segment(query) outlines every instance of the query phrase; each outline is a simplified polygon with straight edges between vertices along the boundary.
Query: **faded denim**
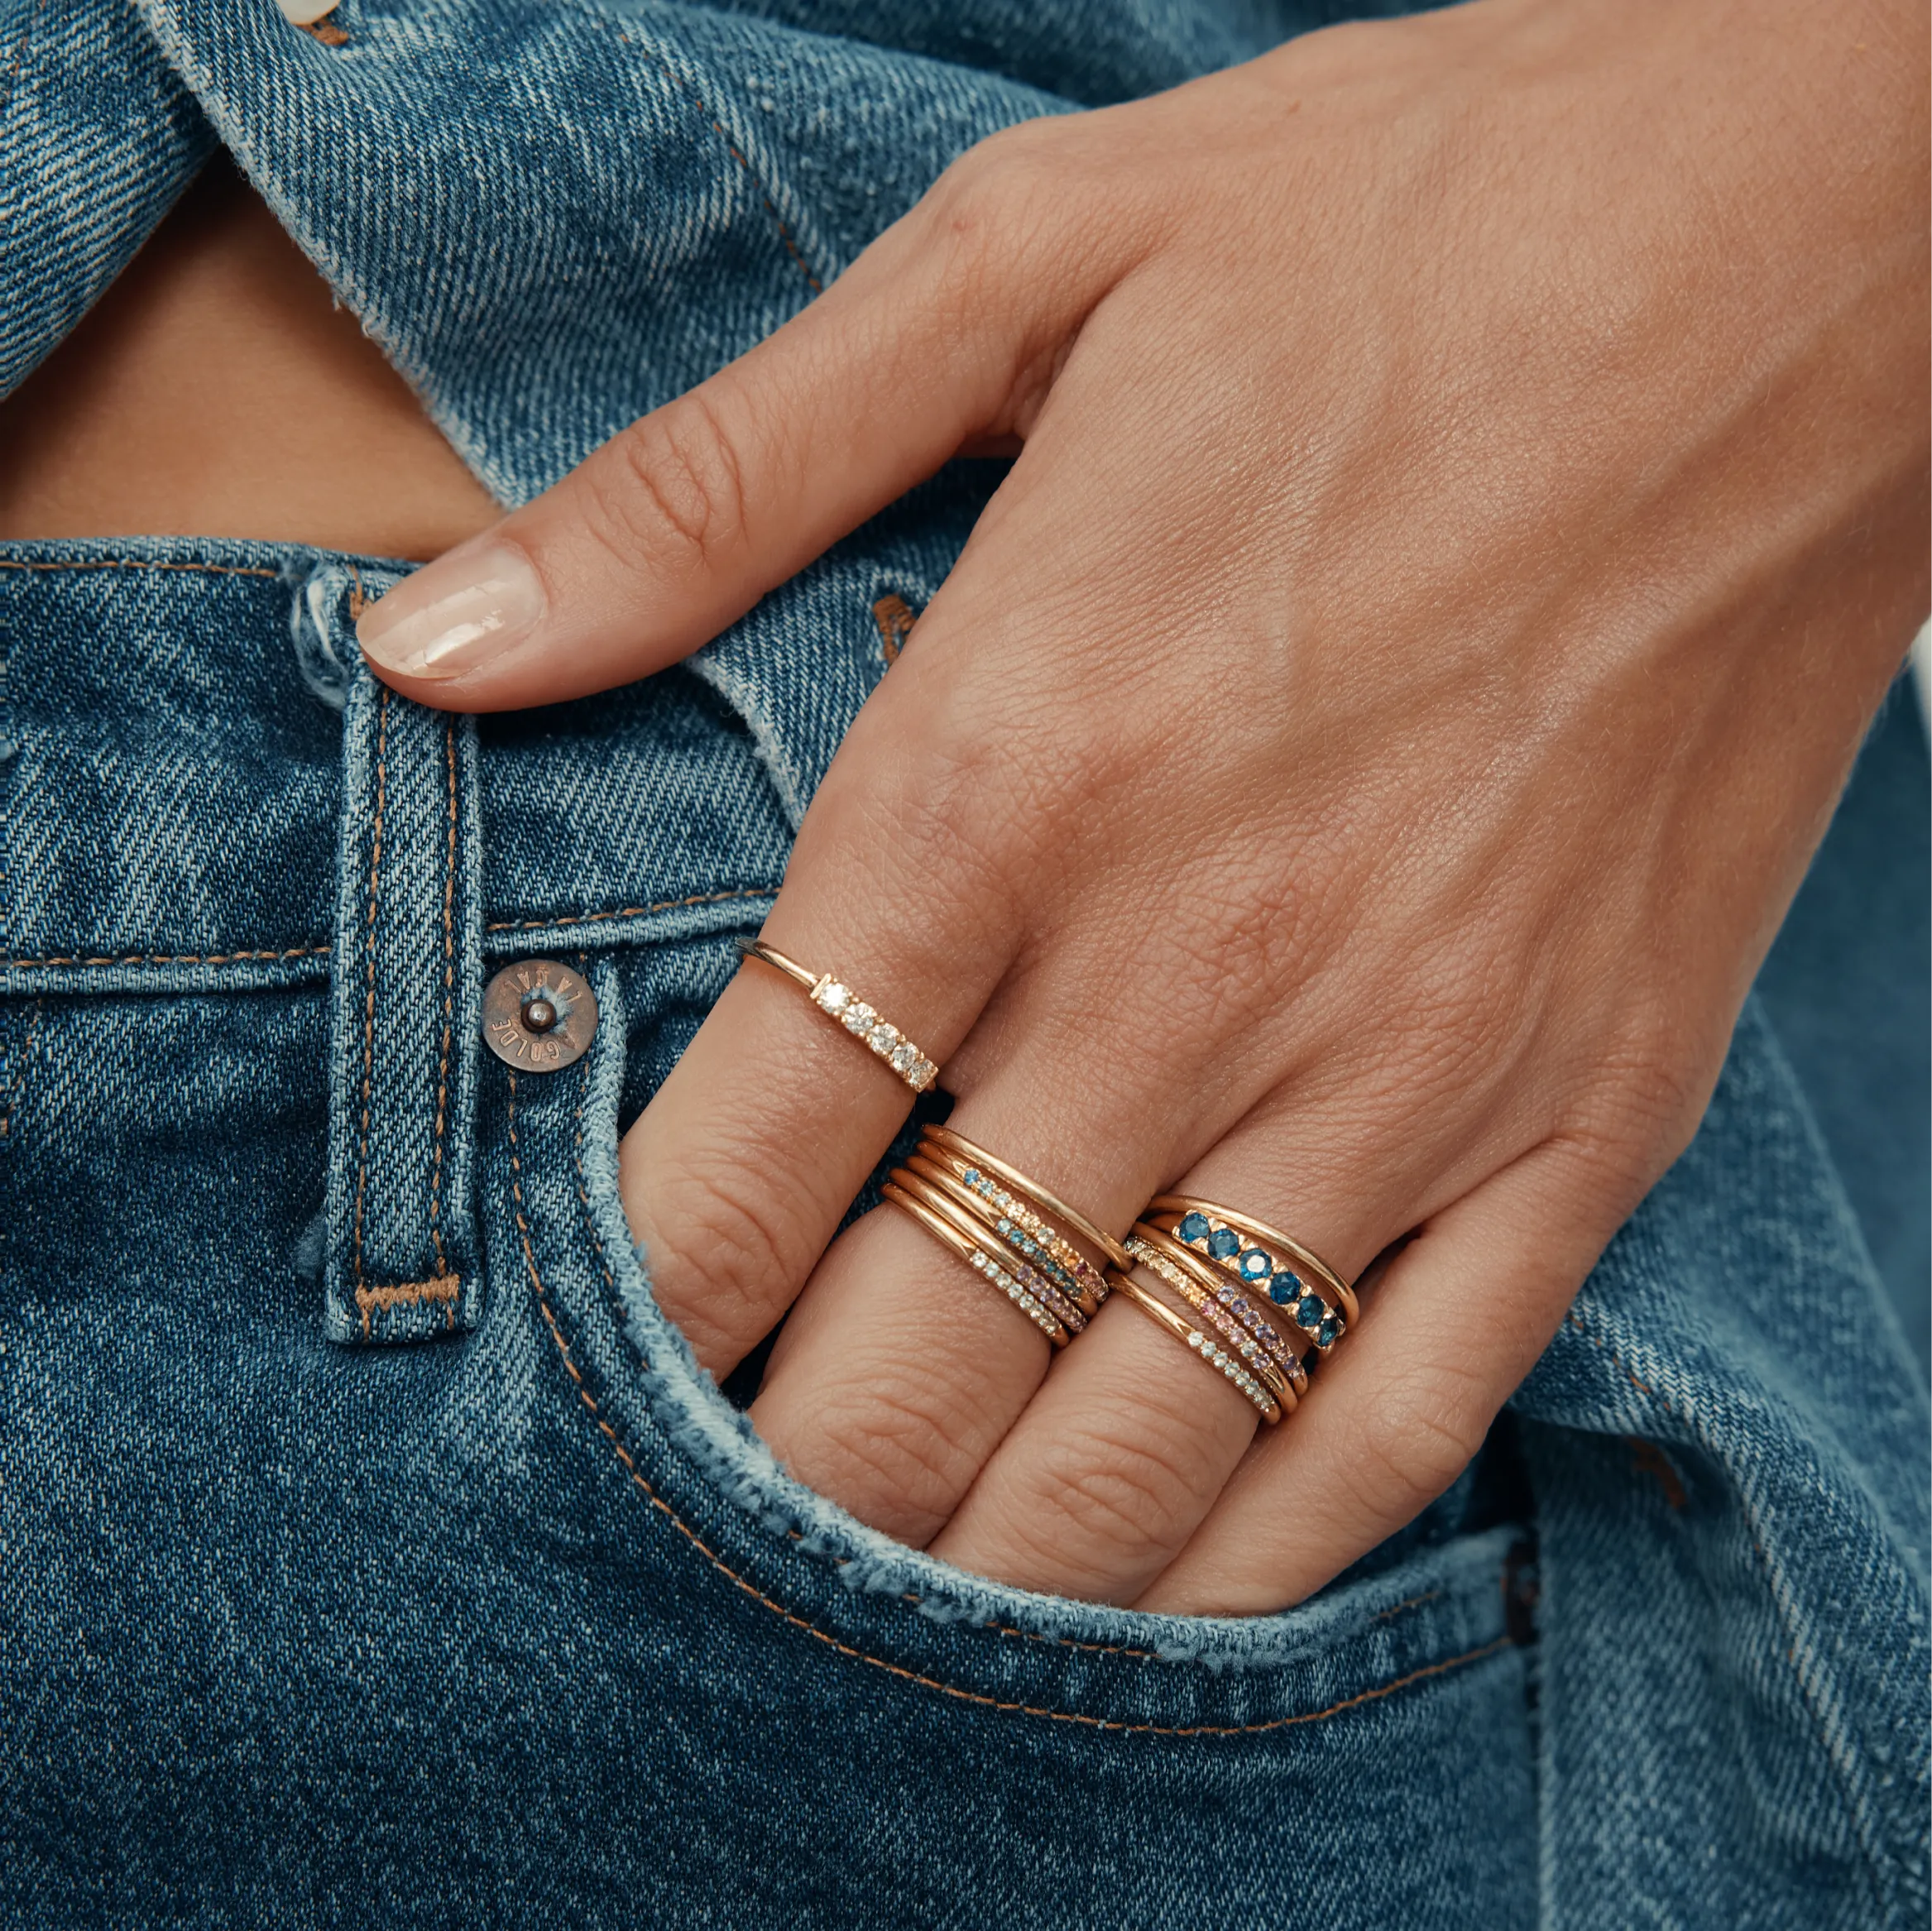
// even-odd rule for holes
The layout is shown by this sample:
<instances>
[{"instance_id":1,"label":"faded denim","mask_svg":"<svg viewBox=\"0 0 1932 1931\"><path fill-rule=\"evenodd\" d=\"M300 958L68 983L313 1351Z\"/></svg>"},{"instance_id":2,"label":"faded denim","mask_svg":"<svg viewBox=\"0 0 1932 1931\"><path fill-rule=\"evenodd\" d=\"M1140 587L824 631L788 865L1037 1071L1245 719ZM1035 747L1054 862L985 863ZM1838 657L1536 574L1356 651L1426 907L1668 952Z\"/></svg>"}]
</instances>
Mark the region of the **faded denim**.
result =
<instances>
[{"instance_id":1,"label":"faded denim","mask_svg":"<svg viewBox=\"0 0 1932 1931\"><path fill-rule=\"evenodd\" d=\"M775 889L806 803L885 664L873 604L937 590L998 472L960 464L839 546L688 664L629 689L532 714L450 721L385 693L358 659L351 614L396 567L282 546L179 540L0 547L7 970L0 1002L0 1920L10 1924L1541 1926L1916 1926L1927 1909L1927 1406L1834 1169L1771 1025L1749 1006L1704 1129L1608 1251L1471 1475L1347 1578L1293 1612L1240 1622L1153 1617L1005 1591L891 1544L787 1479L658 1313L616 1200L616 1142L689 1037ZM330 49L250 1L16 0L0 41L0 364L13 382L71 325L217 141L226 144L411 380L476 472L511 502L793 314L961 148L1004 122L1164 86L1314 21L1241 6L719 9L343 1ZM589 1053L554 1077L516 1076L482 1052L475 1015L488 972L543 954L587 974L603 1013Z\"/></svg>"}]
</instances>

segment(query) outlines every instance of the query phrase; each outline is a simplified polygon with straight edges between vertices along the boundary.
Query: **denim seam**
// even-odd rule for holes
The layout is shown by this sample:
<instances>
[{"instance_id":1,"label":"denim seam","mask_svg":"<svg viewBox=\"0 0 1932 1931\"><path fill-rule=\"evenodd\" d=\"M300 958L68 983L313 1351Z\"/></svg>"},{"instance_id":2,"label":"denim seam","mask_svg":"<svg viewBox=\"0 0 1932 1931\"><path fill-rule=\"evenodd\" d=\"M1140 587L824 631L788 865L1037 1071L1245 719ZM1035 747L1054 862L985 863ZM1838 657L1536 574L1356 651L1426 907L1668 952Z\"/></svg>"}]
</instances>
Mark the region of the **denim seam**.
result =
<instances>
[{"instance_id":1,"label":"denim seam","mask_svg":"<svg viewBox=\"0 0 1932 1931\"><path fill-rule=\"evenodd\" d=\"M793 238L769 190L701 94L654 48L634 40L619 26L587 9L587 17L601 27L614 32L621 44L637 49L662 70L675 89L688 97L712 127L760 199L771 218L785 250L815 295L823 293L823 284L813 271Z\"/></svg>"},{"instance_id":2,"label":"denim seam","mask_svg":"<svg viewBox=\"0 0 1932 1931\"><path fill-rule=\"evenodd\" d=\"M442 911L444 960L443 1021L434 1129L434 1148L429 1213L430 1238L436 1258L436 1277L440 1279L451 1276L440 1227L440 1186L444 1157L448 1064L453 1037L453 984L454 980L453 908L457 854L458 801L454 720L448 717L445 723L445 758L448 774L448 830L445 879ZM455 1304L452 1298L449 1315L453 1324Z\"/></svg>"},{"instance_id":3,"label":"denim seam","mask_svg":"<svg viewBox=\"0 0 1932 1931\"><path fill-rule=\"evenodd\" d=\"M7 957L0 961L8 970L63 967L108 968L146 965L215 965L256 961L281 962L297 958L323 956L333 951L333 942L324 942L280 950L268 949L209 955L136 954L118 956L59 956L35 958Z\"/></svg>"},{"instance_id":4,"label":"denim seam","mask_svg":"<svg viewBox=\"0 0 1932 1931\"><path fill-rule=\"evenodd\" d=\"M391 693L385 685L379 697L376 785L365 952L367 960L363 1068L357 1179L352 1248L357 1301L362 1311L365 1335L369 1332L371 1302L364 1300L363 1230L373 1073L373 1024L376 996L376 940L386 798L386 730Z\"/></svg>"},{"instance_id":5,"label":"denim seam","mask_svg":"<svg viewBox=\"0 0 1932 1931\"><path fill-rule=\"evenodd\" d=\"M282 949L269 948L206 955L181 955L142 953L114 956L51 956L32 958L6 956L0 964L9 970L65 967L108 968L147 965L216 965L261 961L282 962L298 958L327 956L333 949L333 942L321 942ZM611 921L737 900L774 899L777 887L740 887L640 905L626 906L587 913L566 913L489 922L483 930L491 932L543 929Z\"/></svg>"},{"instance_id":6,"label":"denim seam","mask_svg":"<svg viewBox=\"0 0 1932 1931\"><path fill-rule=\"evenodd\" d=\"M116 569L227 575L280 580L280 572L266 568L181 562L169 562L134 558L60 558L34 562L0 558L0 569L37 573Z\"/></svg>"},{"instance_id":7,"label":"denim seam","mask_svg":"<svg viewBox=\"0 0 1932 1931\"><path fill-rule=\"evenodd\" d=\"M712 1567L740 1591L797 1630L851 1660L859 1660L906 1682L997 1713L1016 1713L1117 1733L1182 1737L1257 1735L1318 1722L1385 1698L1408 1686L1488 1658L1515 1643L1508 1633L1451 1658L1443 1659L1316 1712L1297 1713L1254 1724L1177 1726L1129 1723L998 1699L950 1684L844 1642L771 1597L726 1563L653 1487L601 1410L572 1354L542 1282L522 1195L520 1152L515 1132L516 1073L510 1072L506 1124L510 1149L513 1211L526 1267L540 1312L581 1404L623 1466L631 1483ZM1054 1638L1034 1637L1076 1648L1099 1648ZM579 1162L579 1196L588 1209ZM598 1243L600 1264L606 1260Z\"/></svg>"},{"instance_id":8,"label":"denim seam","mask_svg":"<svg viewBox=\"0 0 1932 1931\"><path fill-rule=\"evenodd\" d=\"M613 920L741 899L772 898L777 895L777 888L760 886L731 889L638 906L628 906L589 913L549 915L487 923L483 930L491 932L539 929Z\"/></svg>"},{"instance_id":9,"label":"denim seam","mask_svg":"<svg viewBox=\"0 0 1932 1931\"><path fill-rule=\"evenodd\" d=\"M1879 1849L1871 1842L1865 1807L1850 1783L1796 1655L1797 1636L1791 1625L1776 1571L1759 1536L1747 1503L1746 1515L1752 1549L1762 1569L1786 1637L1785 1654L1805 1708L1810 1713L1826 1762L1829 1764L1852 1821L1873 1900L1882 1900L1885 1896ZM1708 1449L1702 1429L1662 1392L1641 1378L1623 1358L1613 1342L1592 1330L1572 1307L1565 1317L1568 1323L1610 1359L1636 1392L1653 1401Z\"/></svg>"}]
</instances>

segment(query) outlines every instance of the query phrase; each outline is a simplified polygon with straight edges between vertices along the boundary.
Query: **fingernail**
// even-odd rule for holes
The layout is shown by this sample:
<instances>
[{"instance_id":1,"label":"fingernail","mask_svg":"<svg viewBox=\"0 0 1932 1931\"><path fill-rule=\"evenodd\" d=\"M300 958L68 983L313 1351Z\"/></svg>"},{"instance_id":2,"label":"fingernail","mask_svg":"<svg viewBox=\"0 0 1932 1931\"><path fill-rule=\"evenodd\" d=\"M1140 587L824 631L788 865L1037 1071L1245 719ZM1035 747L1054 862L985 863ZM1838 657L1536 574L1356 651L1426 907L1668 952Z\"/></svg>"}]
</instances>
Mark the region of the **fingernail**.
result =
<instances>
[{"instance_id":1,"label":"fingernail","mask_svg":"<svg viewBox=\"0 0 1932 1931\"><path fill-rule=\"evenodd\" d=\"M368 657L386 669L419 678L448 678L469 672L513 650L532 634L544 612L544 596L535 571L520 553L502 544L487 544L472 550L462 547L404 580L363 612L357 624L357 638Z\"/></svg>"}]
</instances>

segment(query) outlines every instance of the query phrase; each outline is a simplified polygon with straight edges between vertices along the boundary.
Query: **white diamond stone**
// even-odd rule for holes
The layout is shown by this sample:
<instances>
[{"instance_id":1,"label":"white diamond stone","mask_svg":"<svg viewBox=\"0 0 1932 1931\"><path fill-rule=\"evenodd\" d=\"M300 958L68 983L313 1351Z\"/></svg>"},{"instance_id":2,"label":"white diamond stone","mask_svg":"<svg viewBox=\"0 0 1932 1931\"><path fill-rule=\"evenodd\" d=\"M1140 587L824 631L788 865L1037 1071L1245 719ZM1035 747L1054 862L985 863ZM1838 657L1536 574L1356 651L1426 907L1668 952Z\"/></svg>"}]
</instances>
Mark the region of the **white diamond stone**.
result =
<instances>
[{"instance_id":1,"label":"white diamond stone","mask_svg":"<svg viewBox=\"0 0 1932 1931\"><path fill-rule=\"evenodd\" d=\"M877 1016L873 1009L862 1001L850 1004L841 1015L841 1023L851 1031L861 1036L869 1031Z\"/></svg>"},{"instance_id":2,"label":"white diamond stone","mask_svg":"<svg viewBox=\"0 0 1932 1931\"><path fill-rule=\"evenodd\" d=\"M891 1063L895 1071L904 1075L910 1073L922 1057L909 1042L901 1041L894 1049L891 1055Z\"/></svg>"},{"instance_id":3,"label":"white diamond stone","mask_svg":"<svg viewBox=\"0 0 1932 1931\"><path fill-rule=\"evenodd\" d=\"M848 988L835 981L826 984L815 996L822 1009L833 1015L841 1013L850 1001L851 995Z\"/></svg>"},{"instance_id":4,"label":"white diamond stone","mask_svg":"<svg viewBox=\"0 0 1932 1931\"><path fill-rule=\"evenodd\" d=\"M887 1023L880 1022L873 1028L868 1036L868 1043L876 1052L887 1055L899 1042L899 1037L896 1028Z\"/></svg>"}]
</instances>

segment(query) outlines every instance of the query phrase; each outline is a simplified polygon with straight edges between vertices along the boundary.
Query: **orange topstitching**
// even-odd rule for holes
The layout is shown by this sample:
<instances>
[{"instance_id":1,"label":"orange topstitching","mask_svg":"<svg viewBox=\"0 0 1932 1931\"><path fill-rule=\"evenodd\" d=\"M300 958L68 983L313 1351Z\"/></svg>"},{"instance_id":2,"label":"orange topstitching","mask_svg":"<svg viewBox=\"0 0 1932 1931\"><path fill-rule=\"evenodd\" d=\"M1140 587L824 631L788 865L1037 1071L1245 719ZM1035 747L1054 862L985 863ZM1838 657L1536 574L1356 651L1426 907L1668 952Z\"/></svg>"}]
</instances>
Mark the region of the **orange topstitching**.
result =
<instances>
[{"instance_id":1,"label":"orange topstitching","mask_svg":"<svg viewBox=\"0 0 1932 1931\"><path fill-rule=\"evenodd\" d=\"M674 85L685 92L707 120L760 197L773 220L784 246L815 295L822 293L822 286L798 247L772 196L718 118L715 116L698 92L650 47L641 50L662 69ZM616 30L618 40L628 47L638 46L621 27ZM610 24L592 14L590 17L600 26Z\"/></svg>"},{"instance_id":2,"label":"orange topstitching","mask_svg":"<svg viewBox=\"0 0 1932 1931\"><path fill-rule=\"evenodd\" d=\"M487 923L487 932L523 931L574 926L741 899L769 898L776 896L776 887L747 887L731 889L642 905L622 907L590 913L556 914Z\"/></svg>"},{"instance_id":3,"label":"orange topstitching","mask_svg":"<svg viewBox=\"0 0 1932 1931\"><path fill-rule=\"evenodd\" d=\"M439 1278L450 1274L440 1224L440 1181L443 1166L448 1066L453 1038L453 902L457 853L458 808L455 726L453 717L445 717L445 758L448 773L448 827L445 877L442 916L444 960L443 1024L434 1128L434 1149L428 1221ZM456 1312L453 1296L448 1306L448 1325L453 1329Z\"/></svg>"},{"instance_id":4,"label":"orange topstitching","mask_svg":"<svg viewBox=\"0 0 1932 1931\"><path fill-rule=\"evenodd\" d=\"M277 569L261 567L234 566L194 562L175 562L137 558L58 558L40 561L0 558L0 568L36 573L69 570L126 569L145 571L217 574L275 579L281 574Z\"/></svg>"},{"instance_id":5,"label":"orange topstitching","mask_svg":"<svg viewBox=\"0 0 1932 1931\"><path fill-rule=\"evenodd\" d=\"M205 964L212 965L255 961L283 962L295 958L326 955L333 950L333 942L319 942L280 950L243 951L210 955L133 954L117 956L57 956L33 958L9 957L0 962L8 970L74 966L95 968L145 965Z\"/></svg>"}]
</instances>

